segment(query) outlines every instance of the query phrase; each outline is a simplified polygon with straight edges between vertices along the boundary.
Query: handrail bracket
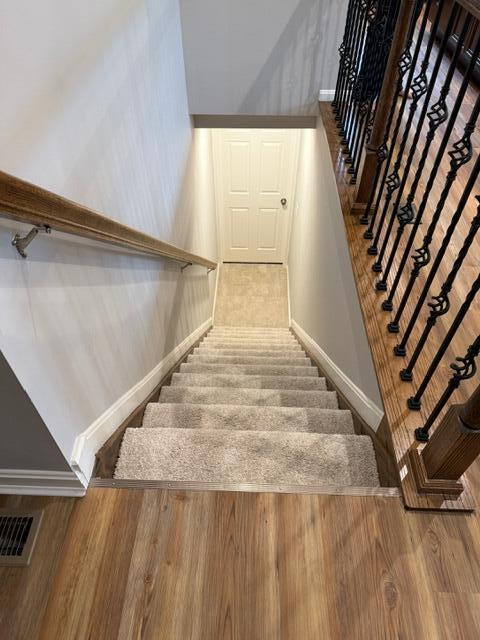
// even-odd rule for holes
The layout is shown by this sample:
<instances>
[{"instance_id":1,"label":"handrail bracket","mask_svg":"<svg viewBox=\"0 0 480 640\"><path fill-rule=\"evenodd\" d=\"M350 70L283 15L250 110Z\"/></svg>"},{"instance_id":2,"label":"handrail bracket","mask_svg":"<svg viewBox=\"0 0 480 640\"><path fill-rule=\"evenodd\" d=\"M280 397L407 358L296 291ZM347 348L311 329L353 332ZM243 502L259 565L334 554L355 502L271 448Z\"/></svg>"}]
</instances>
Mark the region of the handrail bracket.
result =
<instances>
[{"instance_id":1,"label":"handrail bracket","mask_svg":"<svg viewBox=\"0 0 480 640\"><path fill-rule=\"evenodd\" d=\"M49 234L51 233L51 227L47 225L39 225L33 227L26 235L22 237L18 232L12 239L11 245L15 247L22 258L26 259L27 257L26 249L35 238L39 232L43 232Z\"/></svg>"}]
</instances>

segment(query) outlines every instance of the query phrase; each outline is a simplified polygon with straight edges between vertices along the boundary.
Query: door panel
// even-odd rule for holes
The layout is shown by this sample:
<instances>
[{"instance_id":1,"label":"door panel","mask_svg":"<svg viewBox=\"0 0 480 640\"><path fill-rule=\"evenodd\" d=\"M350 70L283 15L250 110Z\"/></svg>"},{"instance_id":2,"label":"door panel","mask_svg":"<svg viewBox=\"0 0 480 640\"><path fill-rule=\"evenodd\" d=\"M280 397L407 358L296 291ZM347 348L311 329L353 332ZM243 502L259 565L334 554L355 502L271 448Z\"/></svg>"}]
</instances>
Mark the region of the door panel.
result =
<instances>
[{"instance_id":1,"label":"door panel","mask_svg":"<svg viewBox=\"0 0 480 640\"><path fill-rule=\"evenodd\" d=\"M233 141L228 143L229 155L229 162L227 175L229 179L229 190L231 194L248 194L250 190L250 157L251 153L250 149L251 145L247 142L237 142Z\"/></svg>"},{"instance_id":2,"label":"door panel","mask_svg":"<svg viewBox=\"0 0 480 640\"><path fill-rule=\"evenodd\" d=\"M232 207L230 211L230 219L231 223L229 243L232 249L239 250L248 251L249 245L249 235L248 231L249 227L249 217L250 213L248 208L234 208Z\"/></svg>"},{"instance_id":3,"label":"door panel","mask_svg":"<svg viewBox=\"0 0 480 640\"><path fill-rule=\"evenodd\" d=\"M217 190L219 197L218 211L223 260L245 262L283 262L285 258L290 212L289 204L292 200L298 132L294 130L254 129L218 130L214 131ZM287 204L281 205L282 198L286 198Z\"/></svg>"},{"instance_id":4,"label":"door panel","mask_svg":"<svg viewBox=\"0 0 480 640\"><path fill-rule=\"evenodd\" d=\"M262 141L260 147L260 173L259 192L262 194L280 194L280 182L282 178L282 162L283 144L280 142L268 142Z\"/></svg>"},{"instance_id":5,"label":"door panel","mask_svg":"<svg viewBox=\"0 0 480 640\"><path fill-rule=\"evenodd\" d=\"M256 249L260 251L266 251L275 252L278 242L279 213L278 209L269 209L263 208L258 210L257 236Z\"/></svg>"}]
</instances>

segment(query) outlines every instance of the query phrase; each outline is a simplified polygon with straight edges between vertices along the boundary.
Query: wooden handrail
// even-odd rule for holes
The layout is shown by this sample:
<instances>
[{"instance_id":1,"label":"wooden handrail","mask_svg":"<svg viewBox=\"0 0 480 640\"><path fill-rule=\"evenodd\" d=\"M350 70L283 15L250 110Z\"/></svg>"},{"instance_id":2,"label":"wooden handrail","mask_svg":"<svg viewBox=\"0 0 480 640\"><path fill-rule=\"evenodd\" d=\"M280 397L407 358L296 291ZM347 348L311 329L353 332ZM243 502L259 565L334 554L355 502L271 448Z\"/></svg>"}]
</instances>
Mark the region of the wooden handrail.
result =
<instances>
[{"instance_id":1,"label":"wooden handrail","mask_svg":"<svg viewBox=\"0 0 480 640\"><path fill-rule=\"evenodd\" d=\"M478 20L480 20L480 0L456 0L459 5L460 5L474 17Z\"/></svg>"},{"instance_id":2,"label":"wooden handrail","mask_svg":"<svg viewBox=\"0 0 480 640\"><path fill-rule=\"evenodd\" d=\"M211 269L218 267L216 262L189 252L167 243L115 221L79 204L20 179L0 171L0 215L24 223L50 228L59 231L129 249L152 257L172 259L179 262L195 264Z\"/></svg>"}]
</instances>

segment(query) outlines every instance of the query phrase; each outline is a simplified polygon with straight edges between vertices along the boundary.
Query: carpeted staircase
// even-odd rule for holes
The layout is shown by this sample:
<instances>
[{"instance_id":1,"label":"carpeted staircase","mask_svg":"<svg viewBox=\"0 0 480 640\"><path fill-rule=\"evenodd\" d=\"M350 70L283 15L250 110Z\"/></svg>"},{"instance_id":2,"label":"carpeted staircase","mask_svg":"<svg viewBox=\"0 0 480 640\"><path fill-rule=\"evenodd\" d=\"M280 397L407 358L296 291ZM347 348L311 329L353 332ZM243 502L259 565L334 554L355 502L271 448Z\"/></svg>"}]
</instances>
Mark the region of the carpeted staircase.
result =
<instances>
[{"instance_id":1,"label":"carpeted staircase","mask_svg":"<svg viewBox=\"0 0 480 640\"><path fill-rule=\"evenodd\" d=\"M336 393L328 390L325 383L289 329L215 326L172 377L171 385L162 388L158 402L147 405L141 428L129 428L125 433L115 473L117 479L204 481L220 483L248 483L293 485L380 486L372 441L368 436L355 435L351 412L339 409Z\"/></svg>"}]
</instances>

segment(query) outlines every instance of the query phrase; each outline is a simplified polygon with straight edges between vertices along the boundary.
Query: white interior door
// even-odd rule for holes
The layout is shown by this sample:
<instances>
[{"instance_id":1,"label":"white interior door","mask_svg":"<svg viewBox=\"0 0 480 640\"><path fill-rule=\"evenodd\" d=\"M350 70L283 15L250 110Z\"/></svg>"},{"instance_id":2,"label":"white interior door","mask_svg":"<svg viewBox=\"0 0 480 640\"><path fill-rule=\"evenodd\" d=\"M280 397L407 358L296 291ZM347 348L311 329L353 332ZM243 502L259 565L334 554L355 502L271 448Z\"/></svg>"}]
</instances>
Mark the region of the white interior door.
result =
<instances>
[{"instance_id":1,"label":"white interior door","mask_svg":"<svg viewBox=\"0 0 480 640\"><path fill-rule=\"evenodd\" d=\"M223 261L248 262L266 262L281 263L285 261L289 228L297 150L297 131L272 129L227 129L216 131L215 151L219 225Z\"/></svg>"}]
</instances>

